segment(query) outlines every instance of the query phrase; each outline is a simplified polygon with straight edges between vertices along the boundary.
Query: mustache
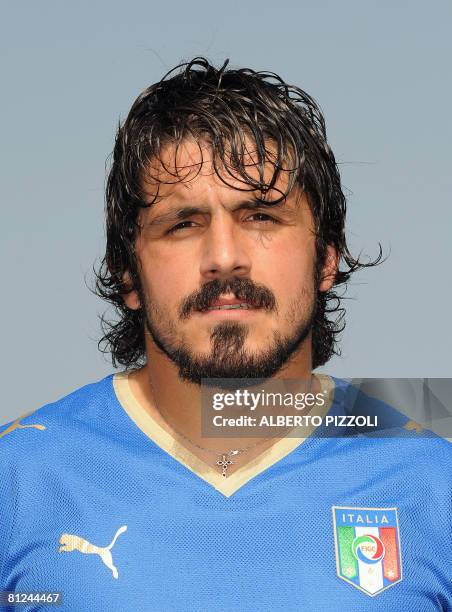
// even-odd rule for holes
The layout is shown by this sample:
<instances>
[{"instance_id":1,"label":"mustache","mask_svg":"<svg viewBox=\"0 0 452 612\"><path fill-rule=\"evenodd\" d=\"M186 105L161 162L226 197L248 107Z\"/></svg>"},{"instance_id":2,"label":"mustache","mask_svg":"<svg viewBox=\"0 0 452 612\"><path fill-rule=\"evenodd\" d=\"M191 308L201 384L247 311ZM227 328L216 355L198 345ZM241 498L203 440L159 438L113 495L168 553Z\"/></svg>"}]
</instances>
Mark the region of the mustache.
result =
<instances>
[{"instance_id":1,"label":"mustache","mask_svg":"<svg viewBox=\"0 0 452 612\"><path fill-rule=\"evenodd\" d=\"M219 298L222 294L229 293L233 293L236 299L246 302L256 308L262 308L269 311L276 310L276 300L274 295L269 289L262 285L255 283L249 279L235 277L230 279L215 279L204 284L200 290L194 292L183 301L179 313L181 319L187 319L192 311L204 310L208 308L212 302Z\"/></svg>"}]
</instances>

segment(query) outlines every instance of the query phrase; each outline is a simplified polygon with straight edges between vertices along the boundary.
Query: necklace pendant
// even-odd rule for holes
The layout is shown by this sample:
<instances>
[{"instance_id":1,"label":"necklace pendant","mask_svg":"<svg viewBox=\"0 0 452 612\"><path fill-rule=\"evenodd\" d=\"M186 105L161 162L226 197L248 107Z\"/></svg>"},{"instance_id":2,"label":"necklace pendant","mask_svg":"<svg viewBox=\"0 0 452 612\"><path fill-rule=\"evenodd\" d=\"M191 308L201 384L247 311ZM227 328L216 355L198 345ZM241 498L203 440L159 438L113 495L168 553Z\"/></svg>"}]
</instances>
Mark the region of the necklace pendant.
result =
<instances>
[{"instance_id":1,"label":"necklace pendant","mask_svg":"<svg viewBox=\"0 0 452 612\"><path fill-rule=\"evenodd\" d=\"M227 470L230 465L234 463L234 462L229 459L227 454L221 454L219 460L215 463L222 468L222 475L223 477L227 477Z\"/></svg>"}]
</instances>

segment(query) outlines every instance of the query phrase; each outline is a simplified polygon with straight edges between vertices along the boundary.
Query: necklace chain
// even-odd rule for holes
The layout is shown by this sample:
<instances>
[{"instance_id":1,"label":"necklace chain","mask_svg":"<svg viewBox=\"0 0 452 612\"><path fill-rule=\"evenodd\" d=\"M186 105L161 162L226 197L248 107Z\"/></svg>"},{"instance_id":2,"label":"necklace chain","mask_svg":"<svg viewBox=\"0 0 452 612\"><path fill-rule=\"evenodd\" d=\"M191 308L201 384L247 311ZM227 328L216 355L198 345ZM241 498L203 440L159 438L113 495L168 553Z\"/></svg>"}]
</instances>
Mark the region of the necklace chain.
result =
<instances>
[{"instance_id":1,"label":"necklace chain","mask_svg":"<svg viewBox=\"0 0 452 612\"><path fill-rule=\"evenodd\" d=\"M176 434L189 442L193 446L203 451L216 456L217 458L216 465L221 468L223 477L227 477L228 475L227 471L230 465L236 463L229 458L233 456L244 453L256 447L270 439L280 436L280 431L273 436L267 437L253 444L243 448L235 449L231 449L225 452L219 452L203 447L192 440L187 436L178 430L171 424L167 420L159 410L161 416L167 424ZM293 427L289 427L284 430L283 434L285 434L291 430L296 429ZM312 386L312 376L311 374L309 389L310 393Z\"/></svg>"}]
</instances>

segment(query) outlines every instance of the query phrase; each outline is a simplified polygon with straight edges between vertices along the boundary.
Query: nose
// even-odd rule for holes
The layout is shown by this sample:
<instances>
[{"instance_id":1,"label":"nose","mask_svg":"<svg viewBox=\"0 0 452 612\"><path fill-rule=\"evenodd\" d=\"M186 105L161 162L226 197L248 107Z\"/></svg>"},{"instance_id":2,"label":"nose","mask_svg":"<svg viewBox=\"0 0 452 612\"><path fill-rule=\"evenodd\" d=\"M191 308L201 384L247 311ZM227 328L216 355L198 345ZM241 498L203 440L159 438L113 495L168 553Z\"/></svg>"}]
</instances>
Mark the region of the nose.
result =
<instances>
[{"instance_id":1,"label":"nose","mask_svg":"<svg viewBox=\"0 0 452 612\"><path fill-rule=\"evenodd\" d=\"M243 236L233 219L229 218L225 215L220 214L213 216L208 230L204 236L200 265L200 273L205 280L211 280L219 278L229 278L232 276L246 276L250 274L251 266L251 259Z\"/></svg>"}]
</instances>

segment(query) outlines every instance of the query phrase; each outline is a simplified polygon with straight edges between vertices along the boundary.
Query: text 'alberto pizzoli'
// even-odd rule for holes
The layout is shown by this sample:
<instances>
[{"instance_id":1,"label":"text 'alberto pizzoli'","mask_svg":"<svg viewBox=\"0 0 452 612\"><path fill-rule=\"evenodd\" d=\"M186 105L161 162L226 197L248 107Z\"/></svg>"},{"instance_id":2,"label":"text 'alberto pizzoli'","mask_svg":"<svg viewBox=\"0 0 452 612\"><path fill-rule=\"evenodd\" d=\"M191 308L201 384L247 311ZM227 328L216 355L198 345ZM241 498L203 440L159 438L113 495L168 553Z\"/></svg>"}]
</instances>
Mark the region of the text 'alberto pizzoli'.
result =
<instances>
[{"instance_id":1,"label":"text 'alberto pizzoli'","mask_svg":"<svg viewBox=\"0 0 452 612\"><path fill-rule=\"evenodd\" d=\"M252 417L249 415L241 415L238 417L226 417L219 415L213 417L212 422L215 427L307 427L311 426L318 427L322 425L326 427L378 427L378 419L377 415L339 415L335 416L329 415L323 417L319 415L307 415L265 415L259 418Z\"/></svg>"}]
</instances>

